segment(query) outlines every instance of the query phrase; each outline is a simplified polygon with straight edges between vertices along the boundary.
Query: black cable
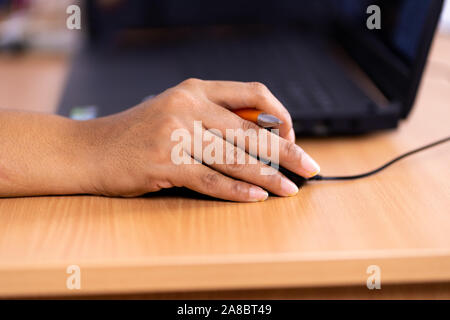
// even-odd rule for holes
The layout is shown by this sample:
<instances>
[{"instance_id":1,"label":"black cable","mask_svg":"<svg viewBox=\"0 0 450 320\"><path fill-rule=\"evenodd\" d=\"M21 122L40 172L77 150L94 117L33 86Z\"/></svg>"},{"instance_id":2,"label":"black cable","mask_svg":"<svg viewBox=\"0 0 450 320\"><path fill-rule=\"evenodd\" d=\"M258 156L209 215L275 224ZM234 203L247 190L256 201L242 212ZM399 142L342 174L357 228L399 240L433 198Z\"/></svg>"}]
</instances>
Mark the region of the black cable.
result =
<instances>
[{"instance_id":1,"label":"black cable","mask_svg":"<svg viewBox=\"0 0 450 320\"><path fill-rule=\"evenodd\" d=\"M419 148L413 150L399 156L378 168L372 171L365 173L355 175L347 176L324 176L318 175L313 177L308 180L346 180L351 180L358 179L370 176L379 172L393 164L398 161L404 158L414 154L433 147L446 142L450 141L450 136L445 138L429 144Z\"/></svg>"}]
</instances>

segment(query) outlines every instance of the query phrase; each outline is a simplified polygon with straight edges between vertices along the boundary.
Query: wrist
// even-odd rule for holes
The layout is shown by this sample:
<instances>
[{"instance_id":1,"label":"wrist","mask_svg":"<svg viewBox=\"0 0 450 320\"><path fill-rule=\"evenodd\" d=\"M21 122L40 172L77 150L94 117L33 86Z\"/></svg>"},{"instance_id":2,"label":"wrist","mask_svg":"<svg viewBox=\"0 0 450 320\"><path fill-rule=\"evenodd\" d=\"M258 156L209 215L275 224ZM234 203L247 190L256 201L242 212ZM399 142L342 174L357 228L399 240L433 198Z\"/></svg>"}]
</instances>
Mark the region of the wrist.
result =
<instances>
[{"instance_id":1,"label":"wrist","mask_svg":"<svg viewBox=\"0 0 450 320\"><path fill-rule=\"evenodd\" d=\"M73 193L86 194L98 194L99 190L98 181L102 171L101 166L102 160L100 156L102 153L100 140L98 136L100 131L96 123L97 120L83 121L69 120L66 140L65 143L66 154L68 154L70 159L68 161L69 166L68 171L71 175L66 179L72 179L71 183L75 189Z\"/></svg>"}]
</instances>

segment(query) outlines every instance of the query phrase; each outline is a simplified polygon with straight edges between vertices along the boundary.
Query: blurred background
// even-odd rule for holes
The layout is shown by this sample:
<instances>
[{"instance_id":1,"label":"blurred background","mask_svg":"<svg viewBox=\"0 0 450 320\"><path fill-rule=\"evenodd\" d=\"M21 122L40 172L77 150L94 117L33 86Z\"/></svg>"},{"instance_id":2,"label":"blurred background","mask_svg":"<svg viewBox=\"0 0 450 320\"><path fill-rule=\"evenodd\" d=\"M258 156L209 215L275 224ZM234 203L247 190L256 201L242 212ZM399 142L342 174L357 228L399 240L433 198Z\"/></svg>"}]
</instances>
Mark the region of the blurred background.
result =
<instances>
[{"instance_id":1,"label":"blurred background","mask_svg":"<svg viewBox=\"0 0 450 320\"><path fill-rule=\"evenodd\" d=\"M78 1L68 0L0 0L0 50L16 52L22 50L36 50L52 52L68 52L73 49L76 42L77 32L72 32L66 28L66 18L67 20L66 8L71 4L79 4Z\"/></svg>"},{"instance_id":2,"label":"blurred background","mask_svg":"<svg viewBox=\"0 0 450 320\"><path fill-rule=\"evenodd\" d=\"M64 87L71 55L77 51L77 47L83 42L83 38L89 30L85 24L88 19L82 14L82 30L69 30L66 26L67 15L66 10L69 5L76 4L82 7L94 3L113 12L118 3L124 0L94 0L90 1L58 0L0 0L0 108L41 111L46 112L55 112L62 91ZM446 0L445 7L441 18L440 32L450 35L450 0ZM122 21L129 17L139 16L139 12L130 12L120 9L117 15ZM241 5L240 10L252 10L252 6ZM141 34L129 34L128 39L139 38ZM18 92L18 85L25 94L18 95L11 92ZM154 2L144 2L147 7ZM314 5L308 3L309 7ZM131 2L136 0L126 0ZM114 25L110 25L112 30Z\"/></svg>"},{"instance_id":3,"label":"blurred background","mask_svg":"<svg viewBox=\"0 0 450 320\"><path fill-rule=\"evenodd\" d=\"M442 30L447 32L448 34L450 31L450 1L446 0L445 4L444 9L441 20L441 28Z\"/></svg>"},{"instance_id":4,"label":"blurred background","mask_svg":"<svg viewBox=\"0 0 450 320\"><path fill-rule=\"evenodd\" d=\"M74 49L81 35L80 32L74 32L66 28L66 18L67 20L66 8L71 4L80 4L79 1L69 0L0 0L0 51L7 51L34 50L56 52L69 52ZM450 33L450 1L446 0L445 7L442 14L440 28L442 32ZM96 0L100 3L113 7L118 0Z\"/></svg>"}]
</instances>

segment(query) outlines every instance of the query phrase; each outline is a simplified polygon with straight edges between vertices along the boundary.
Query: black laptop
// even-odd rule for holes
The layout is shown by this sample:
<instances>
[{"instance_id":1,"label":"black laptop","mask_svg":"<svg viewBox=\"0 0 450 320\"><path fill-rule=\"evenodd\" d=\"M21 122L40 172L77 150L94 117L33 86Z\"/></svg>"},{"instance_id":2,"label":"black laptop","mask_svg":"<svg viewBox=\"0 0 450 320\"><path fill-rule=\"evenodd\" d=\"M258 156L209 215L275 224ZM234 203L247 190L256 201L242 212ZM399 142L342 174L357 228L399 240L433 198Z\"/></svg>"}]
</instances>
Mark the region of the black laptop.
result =
<instances>
[{"instance_id":1,"label":"black laptop","mask_svg":"<svg viewBox=\"0 0 450 320\"><path fill-rule=\"evenodd\" d=\"M160 0L141 1L133 0L112 1L85 1L83 11L85 21L86 41L74 56L66 88L60 103L59 113L80 120L112 114L126 109L190 77L213 80L256 81L264 83L290 111L297 135L353 134L397 127L398 121L407 117L413 105L443 3L439 0L322 0L312 1L264 0L192 1ZM368 27L367 21L375 11L368 11L369 5L376 5L380 10L378 27Z\"/></svg>"}]
</instances>

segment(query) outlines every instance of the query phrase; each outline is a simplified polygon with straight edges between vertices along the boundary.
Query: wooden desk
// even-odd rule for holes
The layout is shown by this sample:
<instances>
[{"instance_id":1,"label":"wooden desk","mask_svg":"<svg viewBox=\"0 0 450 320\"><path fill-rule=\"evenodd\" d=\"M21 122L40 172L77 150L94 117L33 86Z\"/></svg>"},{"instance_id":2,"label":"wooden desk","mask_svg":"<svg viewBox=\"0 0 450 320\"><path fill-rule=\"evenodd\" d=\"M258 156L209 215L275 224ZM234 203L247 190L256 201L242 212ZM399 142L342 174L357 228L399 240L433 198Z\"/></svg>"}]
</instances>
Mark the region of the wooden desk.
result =
<instances>
[{"instance_id":1,"label":"wooden desk","mask_svg":"<svg viewBox=\"0 0 450 320\"><path fill-rule=\"evenodd\" d=\"M353 289L353 297L368 297L366 267L374 264L380 266L382 288L404 284L428 283L426 291L438 287L437 297L450 297L450 263L450 145L446 144L414 156L397 164L378 175L361 181L310 183L296 197L285 199L274 197L263 203L243 204L182 197L178 195L156 194L148 197L129 199L81 196L37 197L0 200L0 296L25 296L134 294L229 289L258 289L285 288L315 288L339 286ZM450 134L450 38L440 35L436 41L417 102L411 116L396 130L357 137L321 139L299 139L298 143L318 160L324 174L351 174L371 169L400 153ZM52 59L38 56L26 56L18 60L0 57L0 104L13 108L51 111L55 106L67 67L65 58ZM66 289L67 266L74 264L81 267L81 291ZM289 294L293 289L279 290L259 297L311 297L299 294ZM326 297L340 297L335 289L330 290ZM256 297L237 293L231 297Z\"/></svg>"}]
</instances>

